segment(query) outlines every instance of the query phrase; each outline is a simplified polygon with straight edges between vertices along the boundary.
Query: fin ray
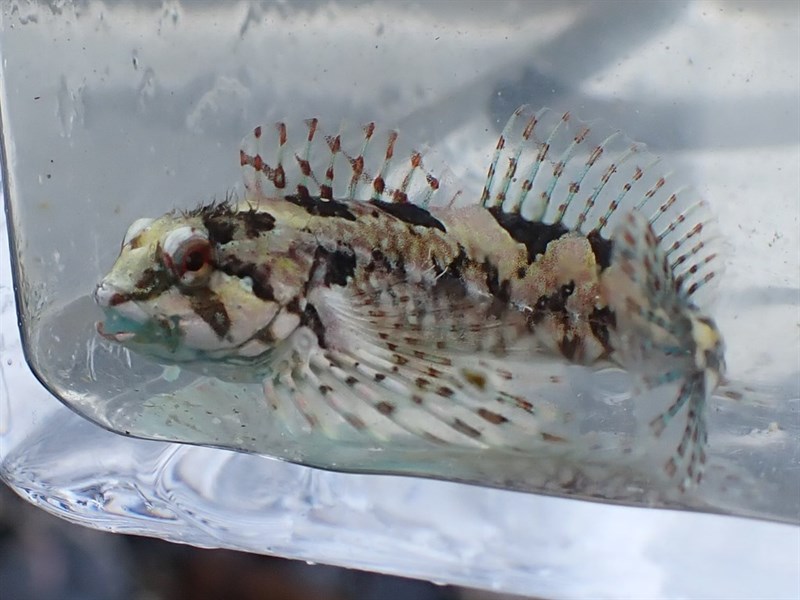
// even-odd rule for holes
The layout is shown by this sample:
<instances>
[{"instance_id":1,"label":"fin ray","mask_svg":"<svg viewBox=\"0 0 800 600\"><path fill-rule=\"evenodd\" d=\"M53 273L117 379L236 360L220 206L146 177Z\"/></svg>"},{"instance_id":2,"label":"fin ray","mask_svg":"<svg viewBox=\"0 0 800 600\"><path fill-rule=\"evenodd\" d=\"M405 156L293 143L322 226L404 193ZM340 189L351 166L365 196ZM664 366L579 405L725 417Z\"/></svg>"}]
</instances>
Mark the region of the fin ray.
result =
<instances>
[{"instance_id":1,"label":"fin ray","mask_svg":"<svg viewBox=\"0 0 800 600\"><path fill-rule=\"evenodd\" d=\"M452 189L448 167L435 153L408 147L396 130L382 130L373 121L358 129L344 127L335 135L325 134L317 118L305 120L306 133L302 136L292 137L294 130L282 122L269 126L260 126L242 140L240 158L246 190L254 199L306 195L330 200L375 201L390 203L412 202L424 208L439 198L456 197L460 192ZM427 166L434 164L435 172Z\"/></svg>"},{"instance_id":2,"label":"fin ray","mask_svg":"<svg viewBox=\"0 0 800 600\"><path fill-rule=\"evenodd\" d=\"M519 396L512 391L515 385L528 385L533 379L529 371L530 352L496 354L437 344L436 327L461 326L458 322L448 321L445 312L441 311L431 337L408 338L405 328L381 327L362 311L373 304L365 304L348 288L326 288L324 292L310 299L326 326L325 347L316 349L285 377L273 377L273 387L282 386L290 391L272 396L283 402L290 400L305 419L307 428L318 428L332 435L366 437L380 441L413 437L435 443L477 448L550 448L556 440L558 448L569 437L570 430L551 403L545 412L547 419L543 422L535 398L549 394L556 398L562 377L545 377L546 368L541 369L542 382L533 393ZM397 314L381 316L389 323L403 311L398 307Z\"/></svg>"},{"instance_id":3,"label":"fin ray","mask_svg":"<svg viewBox=\"0 0 800 600\"><path fill-rule=\"evenodd\" d=\"M686 272L686 280L677 279L682 294L688 298L701 298L717 278L723 264L713 221L706 203L698 199L690 186L641 143L634 142L619 132L600 122L584 122L568 113L560 114L548 108L537 110L525 104L515 111L504 128L495 147L481 197L483 207L521 216L530 223L561 224L567 229L587 235L595 232L608 241L619 224L629 212L640 212L660 233L658 238L663 248L669 248L670 263L677 275ZM703 246L695 246L700 239Z\"/></svg>"},{"instance_id":4,"label":"fin ray","mask_svg":"<svg viewBox=\"0 0 800 600\"><path fill-rule=\"evenodd\" d=\"M615 245L611 271L604 283L606 293L617 316L616 347L624 358L624 364L638 374L645 387L651 389L667 385L678 385L677 394L671 403L650 421L650 430L659 437L681 413L685 415L684 429L678 438L677 448L663 467L669 477L682 477L681 485L699 481L702 475L707 437L705 410L708 395L713 391L708 384L709 374L718 379L721 373L721 366L698 362L697 354L711 351L721 355L721 348L704 347L709 343L698 341L695 330L700 317L676 280L667 254L661 246L650 222L641 214L632 211L618 227L614 237Z\"/></svg>"}]
</instances>

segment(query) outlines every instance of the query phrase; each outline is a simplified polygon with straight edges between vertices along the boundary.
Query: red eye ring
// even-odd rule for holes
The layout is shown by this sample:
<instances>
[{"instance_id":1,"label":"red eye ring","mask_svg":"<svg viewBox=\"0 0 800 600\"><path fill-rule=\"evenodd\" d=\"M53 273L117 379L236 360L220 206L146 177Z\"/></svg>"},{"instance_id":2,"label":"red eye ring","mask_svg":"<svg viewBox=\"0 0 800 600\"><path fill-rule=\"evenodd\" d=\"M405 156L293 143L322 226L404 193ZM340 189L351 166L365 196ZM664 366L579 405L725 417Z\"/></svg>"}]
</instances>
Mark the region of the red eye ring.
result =
<instances>
[{"instance_id":1,"label":"red eye ring","mask_svg":"<svg viewBox=\"0 0 800 600\"><path fill-rule=\"evenodd\" d=\"M161 251L163 264L175 275L179 286L193 287L204 284L214 271L214 249L207 236L201 229L186 226L174 229L165 237Z\"/></svg>"},{"instance_id":2,"label":"red eye ring","mask_svg":"<svg viewBox=\"0 0 800 600\"><path fill-rule=\"evenodd\" d=\"M182 259L178 270L181 277L187 273L195 273L201 270L207 265L211 263L211 251L208 243L201 240L197 240L184 250L182 254Z\"/></svg>"}]
</instances>

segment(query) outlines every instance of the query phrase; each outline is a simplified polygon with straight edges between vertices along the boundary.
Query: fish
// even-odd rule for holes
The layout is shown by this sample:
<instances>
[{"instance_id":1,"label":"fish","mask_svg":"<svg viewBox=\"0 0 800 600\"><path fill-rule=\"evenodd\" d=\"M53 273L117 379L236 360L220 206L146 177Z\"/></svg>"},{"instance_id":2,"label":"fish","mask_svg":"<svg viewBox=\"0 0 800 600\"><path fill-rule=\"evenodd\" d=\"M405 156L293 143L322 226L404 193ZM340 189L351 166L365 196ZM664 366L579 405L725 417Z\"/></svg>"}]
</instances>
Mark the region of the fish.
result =
<instances>
[{"instance_id":1,"label":"fish","mask_svg":"<svg viewBox=\"0 0 800 600\"><path fill-rule=\"evenodd\" d=\"M126 232L117 259L93 292L105 318L95 325L100 336L152 359L229 381L245 381L263 386L265 405L278 418L333 439L350 430L386 443L399 438L448 447L542 451L570 444L572 416L541 392L565 365L615 366L634 376L641 390L671 390L667 405L653 407L643 427L653 439L674 431L674 445L662 462L661 475L683 490L700 483L707 458L706 402L725 373L723 336L703 305L723 269L719 237L709 204L647 148L601 122L585 122L570 114L523 105L510 116L489 156L483 188L459 186L435 153L403 147L400 132L373 123L327 135L318 119L309 119L293 129L283 122L257 127L243 141L239 153L246 194L133 222Z\"/></svg>"}]
</instances>

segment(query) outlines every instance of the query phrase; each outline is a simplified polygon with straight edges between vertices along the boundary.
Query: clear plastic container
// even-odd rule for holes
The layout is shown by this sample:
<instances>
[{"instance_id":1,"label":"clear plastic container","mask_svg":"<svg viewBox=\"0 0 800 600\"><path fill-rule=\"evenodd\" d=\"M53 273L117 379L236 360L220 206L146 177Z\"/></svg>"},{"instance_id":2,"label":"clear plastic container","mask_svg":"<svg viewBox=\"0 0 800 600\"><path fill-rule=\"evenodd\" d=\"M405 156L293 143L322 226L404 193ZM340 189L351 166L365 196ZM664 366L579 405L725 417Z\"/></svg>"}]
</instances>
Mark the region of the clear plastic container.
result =
<instances>
[{"instance_id":1,"label":"clear plastic container","mask_svg":"<svg viewBox=\"0 0 800 600\"><path fill-rule=\"evenodd\" d=\"M224 546L539 596L774 595L797 596L800 509L799 376L800 137L798 12L792 3L586 4L477 3L403 4L303 3L23 3L2 6L2 114L5 193L12 253L3 257L0 472L7 484L49 510L83 524L209 546ZM238 140L256 124L318 116L323 123L378 121L401 130L404 138L435 145L459 178L481 177L501 122L522 102L573 111L585 119L604 118L687 172L717 212L729 255L713 313L726 337L730 392L713 397L709 413L712 465L706 481L690 494L653 493L623 469L616 484L608 468L598 471L596 485L570 491L566 476L517 457L419 453L320 445L265 434L261 399L253 389L177 372L97 341L94 324L100 316L89 295L113 261L126 227L136 219L207 202L239 187ZM793 525L641 507L673 507L754 517ZM513 490L614 500L621 507L536 495ZM570 375L579 393L598 384L589 370ZM733 556L707 566L723 549Z\"/></svg>"}]
</instances>

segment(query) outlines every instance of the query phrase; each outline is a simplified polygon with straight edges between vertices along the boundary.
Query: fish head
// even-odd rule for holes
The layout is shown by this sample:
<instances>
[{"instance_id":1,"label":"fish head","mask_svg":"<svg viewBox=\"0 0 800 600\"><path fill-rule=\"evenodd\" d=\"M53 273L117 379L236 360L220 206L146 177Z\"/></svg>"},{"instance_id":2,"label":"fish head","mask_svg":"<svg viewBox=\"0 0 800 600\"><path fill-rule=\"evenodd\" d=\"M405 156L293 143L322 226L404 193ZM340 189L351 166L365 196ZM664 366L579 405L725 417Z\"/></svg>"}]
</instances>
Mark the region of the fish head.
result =
<instances>
[{"instance_id":1,"label":"fish head","mask_svg":"<svg viewBox=\"0 0 800 600\"><path fill-rule=\"evenodd\" d=\"M171 213L156 219L139 219L129 227L114 265L96 287L93 298L105 313L105 319L97 324L97 331L104 338L161 362L193 367L226 379L225 371L234 372L244 366L265 362L273 350L301 324L305 305L301 291L311 268L311 261L298 257L290 232L273 227L274 221L270 215L218 205L187 213Z\"/></svg>"}]
</instances>

